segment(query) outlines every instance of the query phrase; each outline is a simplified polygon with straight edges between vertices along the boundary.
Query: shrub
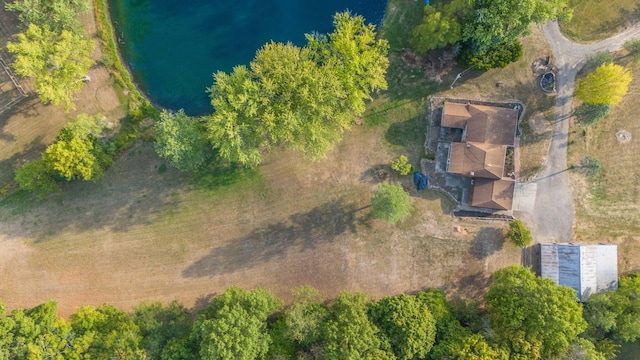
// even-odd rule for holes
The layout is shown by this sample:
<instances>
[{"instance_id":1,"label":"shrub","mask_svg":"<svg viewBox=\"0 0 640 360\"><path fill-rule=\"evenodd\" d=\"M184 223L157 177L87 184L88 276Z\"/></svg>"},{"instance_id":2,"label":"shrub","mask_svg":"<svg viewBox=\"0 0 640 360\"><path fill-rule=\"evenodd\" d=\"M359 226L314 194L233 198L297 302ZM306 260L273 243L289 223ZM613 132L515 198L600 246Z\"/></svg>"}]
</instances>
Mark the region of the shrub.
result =
<instances>
[{"instance_id":1,"label":"shrub","mask_svg":"<svg viewBox=\"0 0 640 360\"><path fill-rule=\"evenodd\" d=\"M577 122L585 126L588 126L594 124L603 118L607 116L611 109L610 105L604 104L590 104L584 103L576 109L574 113L576 117Z\"/></svg>"},{"instance_id":2,"label":"shrub","mask_svg":"<svg viewBox=\"0 0 640 360\"><path fill-rule=\"evenodd\" d=\"M599 173L601 172L602 168L602 166L599 160L593 157L589 156L585 156L581 161L581 167L587 169L586 174L586 175L590 180L594 180Z\"/></svg>"},{"instance_id":3,"label":"shrub","mask_svg":"<svg viewBox=\"0 0 640 360\"><path fill-rule=\"evenodd\" d=\"M530 231L523 222L517 219L509 221L509 229L506 235L506 238L516 245L522 248L526 247L532 242L532 237Z\"/></svg>"},{"instance_id":4,"label":"shrub","mask_svg":"<svg viewBox=\"0 0 640 360\"><path fill-rule=\"evenodd\" d=\"M640 61L640 39L633 39L635 40L630 40L624 43L623 47L628 51L630 56L632 56L634 62L636 63Z\"/></svg>"},{"instance_id":5,"label":"shrub","mask_svg":"<svg viewBox=\"0 0 640 360\"><path fill-rule=\"evenodd\" d=\"M372 199L372 209L371 213L373 217L384 220L391 224L395 224L405 219L413 210L412 200L407 192L402 188L401 184L392 184L385 182L376 190Z\"/></svg>"},{"instance_id":6,"label":"shrub","mask_svg":"<svg viewBox=\"0 0 640 360\"><path fill-rule=\"evenodd\" d=\"M395 160L391 161L390 165L392 169L396 171L401 175L407 175L411 172L413 168L411 164L408 163L408 159L406 156L402 155Z\"/></svg>"},{"instance_id":7,"label":"shrub","mask_svg":"<svg viewBox=\"0 0 640 360\"><path fill-rule=\"evenodd\" d=\"M587 62L585 65L583 70L587 72L591 72L602 65L614 62L614 59L610 52L606 51L600 51L593 54L587 55Z\"/></svg>"},{"instance_id":8,"label":"shrub","mask_svg":"<svg viewBox=\"0 0 640 360\"><path fill-rule=\"evenodd\" d=\"M523 54L523 48L519 41L515 41L512 43L505 43L499 44L480 54L473 54L472 49L467 48L462 51L459 58L460 63L464 66L469 67L473 67L478 70L482 71L486 71L493 68L504 68L510 63L519 60Z\"/></svg>"}]
</instances>

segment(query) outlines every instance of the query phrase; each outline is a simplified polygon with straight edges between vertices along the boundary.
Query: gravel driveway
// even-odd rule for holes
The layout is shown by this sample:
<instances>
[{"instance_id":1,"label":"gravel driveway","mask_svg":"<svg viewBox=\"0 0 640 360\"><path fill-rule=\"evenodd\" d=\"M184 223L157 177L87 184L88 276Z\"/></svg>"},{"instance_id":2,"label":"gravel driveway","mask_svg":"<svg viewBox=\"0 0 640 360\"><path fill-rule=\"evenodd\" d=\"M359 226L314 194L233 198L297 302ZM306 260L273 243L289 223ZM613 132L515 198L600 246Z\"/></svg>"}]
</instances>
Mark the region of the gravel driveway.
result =
<instances>
[{"instance_id":1,"label":"gravel driveway","mask_svg":"<svg viewBox=\"0 0 640 360\"><path fill-rule=\"evenodd\" d=\"M571 115L575 78L579 70L586 62L588 55L601 51L614 51L620 49L625 41L635 38L640 38L640 23L610 38L596 43L582 44L570 41L561 34L558 23L554 21L546 24L543 28L544 34L551 46L555 57L555 64L558 70L557 79L557 85L556 120L554 124L552 139L544 170L534 179L530 183L537 183L536 199L532 213L523 213L521 217L530 225L535 238L539 242L567 242L573 239L572 230L574 215L571 188L567 172L567 154L569 123L569 119Z\"/></svg>"}]
</instances>

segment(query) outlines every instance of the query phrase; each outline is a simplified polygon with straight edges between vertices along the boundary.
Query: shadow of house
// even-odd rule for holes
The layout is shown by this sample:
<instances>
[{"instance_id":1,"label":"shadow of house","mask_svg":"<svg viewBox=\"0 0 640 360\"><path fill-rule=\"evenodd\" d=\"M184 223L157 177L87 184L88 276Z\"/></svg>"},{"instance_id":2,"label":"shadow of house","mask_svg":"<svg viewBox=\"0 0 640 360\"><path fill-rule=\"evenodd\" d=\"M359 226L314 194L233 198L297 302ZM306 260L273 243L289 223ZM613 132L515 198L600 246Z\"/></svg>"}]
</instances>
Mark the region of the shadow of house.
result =
<instances>
[{"instance_id":1,"label":"shadow of house","mask_svg":"<svg viewBox=\"0 0 640 360\"><path fill-rule=\"evenodd\" d=\"M571 244L567 243L559 244L538 244L522 250L522 262L524 266L528 266L540 277L550 279L561 285L570 287L574 289L580 301L586 300L589 295L604 291L617 289L618 285L617 250L617 245L607 245Z\"/></svg>"},{"instance_id":2,"label":"shadow of house","mask_svg":"<svg viewBox=\"0 0 640 360\"><path fill-rule=\"evenodd\" d=\"M441 127L461 132L461 141L450 141L446 165L446 172L463 176L472 179L472 185L469 206L498 210L511 210L512 206L515 183L511 173L505 174L507 148L514 146L520 108L516 108L485 105L476 103L458 103L446 101L443 107L441 121Z\"/></svg>"}]
</instances>

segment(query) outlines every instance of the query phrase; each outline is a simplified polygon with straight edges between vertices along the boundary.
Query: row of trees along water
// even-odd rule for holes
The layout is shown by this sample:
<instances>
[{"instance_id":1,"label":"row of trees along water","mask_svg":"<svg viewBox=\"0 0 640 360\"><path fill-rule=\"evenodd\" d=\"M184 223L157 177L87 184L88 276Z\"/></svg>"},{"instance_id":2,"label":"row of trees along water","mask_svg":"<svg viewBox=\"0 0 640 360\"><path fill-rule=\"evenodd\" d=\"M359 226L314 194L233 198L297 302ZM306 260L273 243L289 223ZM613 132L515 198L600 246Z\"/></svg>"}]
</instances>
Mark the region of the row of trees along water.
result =
<instances>
[{"instance_id":1,"label":"row of trees along water","mask_svg":"<svg viewBox=\"0 0 640 360\"><path fill-rule=\"evenodd\" d=\"M173 166L184 171L196 171L212 164L231 163L254 167L260 164L265 153L275 148L292 147L311 159L320 159L340 140L343 134L365 110L365 103L374 93L386 89L389 43L377 36L374 26L366 23L364 18L345 12L334 15L334 32L326 35L306 34L306 46L270 42L258 50L250 66L238 65L231 73L217 72L209 90L213 111L211 115L195 118L181 111L150 114L155 118L154 134L157 153ZM501 67L519 58L523 52L518 39L527 34L531 23L572 16L567 1L515 0L474 1L470 0L436 1L424 7L424 19L407 36L417 53L445 47L459 53L458 61L478 70ZM36 89L43 101L65 106L68 110L73 108L73 96L82 86L81 78L93 63L90 59L92 44L86 37L77 16L90 8L89 0L22 0L7 4L6 9L18 12L24 31L7 48L17 56L14 66L17 73L34 78ZM73 180L96 180L113 159L138 134L128 128L127 134L112 138L96 133L57 137L57 141L62 143L16 173L16 179L23 189L44 193L57 189L61 182ZM71 161L62 156L77 158Z\"/></svg>"},{"instance_id":2,"label":"row of trees along water","mask_svg":"<svg viewBox=\"0 0 640 360\"><path fill-rule=\"evenodd\" d=\"M466 299L448 300L441 290L429 289L413 295L399 295L372 301L362 293L343 293L329 303L322 302L317 291L309 287L295 288L292 303L285 307L282 301L263 288L249 291L233 287L212 299L205 307L191 311L175 301L167 305L143 302L128 314L110 305L80 307L68 320L56 317L56 302L48 302L27 310L14 310L7 316L0 303L0 357L6 359L275 359L402 359L472 359L476 360L521 359L613 359L620 343L638 340L640 336L639 306L640 275L621 278L619 290L590 296L586 302L579 303L573 289L556 285L553 281L536 277L528 268L513 266L497 271L482 305Z\"/></svg>"}]
</instances>

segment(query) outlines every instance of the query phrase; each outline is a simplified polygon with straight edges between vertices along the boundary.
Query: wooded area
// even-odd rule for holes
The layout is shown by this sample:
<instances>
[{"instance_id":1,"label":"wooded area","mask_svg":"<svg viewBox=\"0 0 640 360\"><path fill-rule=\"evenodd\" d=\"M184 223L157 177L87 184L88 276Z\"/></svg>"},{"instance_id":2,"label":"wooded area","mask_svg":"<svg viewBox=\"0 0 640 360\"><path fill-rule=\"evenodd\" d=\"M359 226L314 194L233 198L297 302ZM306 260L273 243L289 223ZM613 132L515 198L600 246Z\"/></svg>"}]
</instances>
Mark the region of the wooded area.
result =
<instances>
[{"instance_id":1,"label":"wooded area","mask_svg":"<svg viewBox=\"0 0 640 360\"><path fill-rule=\"evenodd\" d=\"M442 290L428 289L413 295L399 295L372 301L363 293L343 293L329 303L323 303L318 292L309 286L293 290L293 302L288 306L269 292L261 289L249 291L234 287L213 298L207 306L192 312L176 302L165 305L158 303L142 303L131 313L121 312L111 305L82 307L68 319L57 318L55 301L51 301L26 310L13 310L10 315L0 317L0 357L10 359L230 359L400 359L485 359L613 359L619 343L640 338L640 322L638 317L640 278L637 274L623 278L617 291L593 295L583 304L578 302L573 289L556 285L553 281L536 277L528 268L513 266L497 271L485 299L486 307L465 299L447 300ZM0 303L0 313L6 313Z\"/></svg>"}]
</instances>

